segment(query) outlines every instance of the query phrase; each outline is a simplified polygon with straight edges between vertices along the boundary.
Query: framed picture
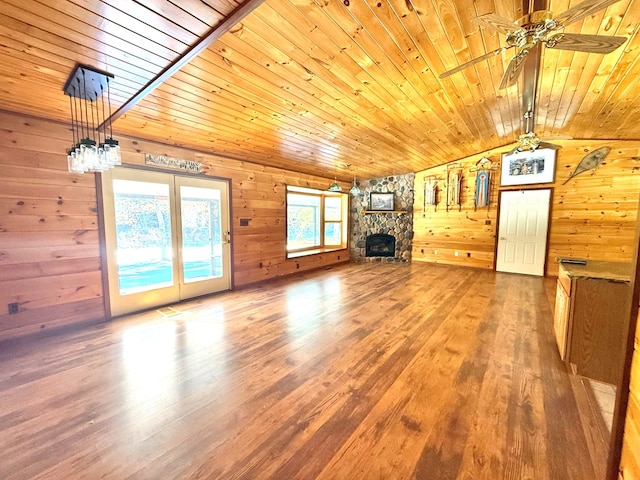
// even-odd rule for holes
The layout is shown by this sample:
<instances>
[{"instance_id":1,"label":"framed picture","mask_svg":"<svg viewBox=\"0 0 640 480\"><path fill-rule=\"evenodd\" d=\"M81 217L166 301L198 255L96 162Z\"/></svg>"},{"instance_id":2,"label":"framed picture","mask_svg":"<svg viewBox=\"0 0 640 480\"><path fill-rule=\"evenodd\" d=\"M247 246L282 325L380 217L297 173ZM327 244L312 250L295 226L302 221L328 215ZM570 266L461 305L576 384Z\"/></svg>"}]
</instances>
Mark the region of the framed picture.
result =
<instances>
[{"instance_id":1,"label":"framed picture","mask_svg":"<svg viewBox=\"0 0 640 480\"><path fill-rule=\"evenodd\" d=\"M504 186L529 184L546 183L553 182L555 170L556 151L552 149L539 149L532 151L525 151L502 155L501 170L501 185Z\"/></svg>"},{"instance_id":2,"label":"framed picture","mask_svg":"<svg viewBox=\"0 0 640 480\"><path fill-rule=\"evenodd\" d=\"M370 192L370 203L369 210L394 211L394 193Z\"/></svg>"}]
</instances>

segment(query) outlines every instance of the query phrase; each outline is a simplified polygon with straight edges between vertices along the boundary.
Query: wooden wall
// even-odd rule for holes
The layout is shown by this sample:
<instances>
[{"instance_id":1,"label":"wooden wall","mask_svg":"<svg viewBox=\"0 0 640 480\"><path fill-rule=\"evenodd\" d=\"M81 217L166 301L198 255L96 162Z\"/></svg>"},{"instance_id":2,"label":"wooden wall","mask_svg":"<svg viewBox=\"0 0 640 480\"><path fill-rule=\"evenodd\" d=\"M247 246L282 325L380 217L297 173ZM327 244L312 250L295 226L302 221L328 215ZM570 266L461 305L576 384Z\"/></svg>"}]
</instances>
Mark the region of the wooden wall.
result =
<instances>
[{"instance_id":1,"label":"wooden wall","mask_svg":"<svg viewBox=\"0 0 640 480\"><path fill-rule=\"evenodd\" d=\"M498 168L498 152L486 152L485 154L471 157L452 163L463 170L461 201L461 209L454 207L446 208L446 188L447 166L443 166L417 173L415 178L414 229L412 260L417 261L463 265L489 269L493 267L497 203L497 188L492 188L490 206L474 210L474 196L475 174L470 171L483 156L490 158ZM427 178L438 182L437 207L424 205L424 183ZM493 170L492 175L494 185L498 173Z\"/></svg>"},{"instance_id":2,"label":"wooden wall","mask_svg":"<svg viewBox=\"0 0 640 480\"><path fill-rule=\"evenodd\" d=\"M620 466L620 479L627 480L640 480L640 316L636 329L634 353L631 372L630 391L628 402L624 436L621 461Z\"/></svg>"},{"instance_id":3,"label":"wooden wall","mask_svg":"<svg viewBox=\"0 0 640 480\"><path fill-rule=\"evenodd\" d=\"M95 174L73 175L67 172L65 149L71 144L71 134L66 125L0 111L0 337L14 336L42 329L92 321L101 321L105 316L100 255ZM185 149L120 137L124 163L143 165L143 153L161 154L204 162L207 174L232 179L233 262L233 280L236 287L288 274L349 260L348 250L290 260L285 259L286 220L285 215L285 183L324 189L332 180L222 158ZM8 315L8 303L19 303L20 313ZM240 226L240 218L249 219L249 226Z\"/></svg>"},{"instance_id":4,"label":"wooden wall","mask_svg":"<svg viewBox=\"0 0 640 480\"><path fill-rule=\"evenodd\" d=\"M546 185L553 188L547 268L548 275L555 276L558 271L556 257L573 257L617 261L632 261L640 185L640 161L632 159L639 155L640 141L605 142L601 141L560 140L552 142L562 146L557 155L555 183ZM429 176L439 177L443 187L446 176L446 165L416 173L416 198L414 212L414 235L413 260L420 261L464 265L493 269L497 223L497 204L499 185L499 171L494 172L491 208L473 210L474 174L469 171L483 155L498 164L500 160L500 153L506 149L487 152L455 162L464 168L462 211L455 209L446 212L444 190L441 195L441 201L436 211L431 207L423 209L424 179ZM588 172L575 177L564 186L563 183L586 153L604 145L612 146L612 151L593 176Z\"/></svg>"}]
</instances>

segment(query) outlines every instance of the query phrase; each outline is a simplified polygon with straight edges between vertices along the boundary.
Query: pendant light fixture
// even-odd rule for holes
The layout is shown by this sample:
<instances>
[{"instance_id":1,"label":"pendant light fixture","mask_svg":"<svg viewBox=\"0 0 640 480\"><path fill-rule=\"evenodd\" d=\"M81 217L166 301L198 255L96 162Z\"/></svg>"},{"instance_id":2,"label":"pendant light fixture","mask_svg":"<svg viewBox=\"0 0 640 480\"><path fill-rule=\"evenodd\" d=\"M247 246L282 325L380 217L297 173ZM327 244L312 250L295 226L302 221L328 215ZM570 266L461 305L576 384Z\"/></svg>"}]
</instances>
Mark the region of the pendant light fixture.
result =
<instances>
[{"instance_id":1,"label":"pendant light fixture","mask_svg":"<svg viewBox=\"0 0 640 480\"><path fill-rule=\"evenodd\" d=\"M361 191L357 185L356 180L356 176L354 173L354 177L353 184L349 191L351 195L355 195L354 196L362 194L361 193Z\"/></svg>"},{"instance_id":2,"label":"pendant light fixture","mask_svg":"<svg viewBox=\"0 0 640 480\"><path fill-rule=\"evenodd\" d=\"M327 190L331 192L342 192L342 187L337 183L337 179L338 178L334 177L334 182L329 186Z\"/></svg>"},{"instance_id":3,"label":"pendant light fixture","mask_svg":"<svg viewBox=\"0 0 640 480\"><path fill-rule=\"evenodd\" d=\"M64 92L70 99L73 145L67 152L68 166L69 172L76 173L103 171L121 163L120 147L118 141L113 139L111 119L110 82L115 76L84 65L77 65L69 77L64 87ZM107 97L109 117L107 118L105 110L105 92ZM102 136L97 126L106 122ZM107 138L107 126L109 131L109 138Z\"/></svg>"}]
</instances>

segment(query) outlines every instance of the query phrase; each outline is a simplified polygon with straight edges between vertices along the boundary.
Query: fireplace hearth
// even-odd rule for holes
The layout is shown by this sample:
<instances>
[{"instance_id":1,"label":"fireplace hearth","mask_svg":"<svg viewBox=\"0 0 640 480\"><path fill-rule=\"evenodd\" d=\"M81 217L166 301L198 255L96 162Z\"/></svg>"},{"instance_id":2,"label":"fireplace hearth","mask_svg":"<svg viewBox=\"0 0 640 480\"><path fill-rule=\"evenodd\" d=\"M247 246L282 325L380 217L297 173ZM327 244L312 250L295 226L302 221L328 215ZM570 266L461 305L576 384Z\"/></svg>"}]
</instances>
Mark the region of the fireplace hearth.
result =
<instances>
[{"instance_id":1,"label":"fireplace hearth","mask_svg":"<svg viewBox=\"0 0 640 480\"><path fill-rule=\"evenodd\" d=\"M365 254L366 257L395 257L395 248L396 240L394 236L386 234L372 234L366 237Z\"/></svg>"}]
</instances>

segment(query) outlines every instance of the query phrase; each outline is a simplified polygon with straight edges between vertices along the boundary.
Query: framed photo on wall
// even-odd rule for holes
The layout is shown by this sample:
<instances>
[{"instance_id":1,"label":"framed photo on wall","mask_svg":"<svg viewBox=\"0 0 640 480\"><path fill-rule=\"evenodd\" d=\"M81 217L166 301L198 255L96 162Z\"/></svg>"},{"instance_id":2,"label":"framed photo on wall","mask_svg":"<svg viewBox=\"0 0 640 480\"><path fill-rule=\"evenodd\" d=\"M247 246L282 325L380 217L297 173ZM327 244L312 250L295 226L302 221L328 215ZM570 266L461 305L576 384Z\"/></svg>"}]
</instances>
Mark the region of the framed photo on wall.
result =
<instances>
[{"instance_id":1,"label":"framed photo on wall","mask_svg":"<svg viewBox=\"0 0 640 480\"><path fill-rule=\"evenodd\" d=\"M553 182L554 178L555 170L556 151L552 149L537 149L533 151L525 151L502 155L501 170L501 186L547 183Z\"/></svg>"},{"instance_id":2,"label":"framed photo on wall","mask_svg":"<svg viewBox=\"0 0 640 480\"><path fill-rule=\"evenodd\" d=\"M369 208L370 210L389 211L394 211L394 193L372 192L370 194L370 201Z\"/></svg>"}]
</instances>

